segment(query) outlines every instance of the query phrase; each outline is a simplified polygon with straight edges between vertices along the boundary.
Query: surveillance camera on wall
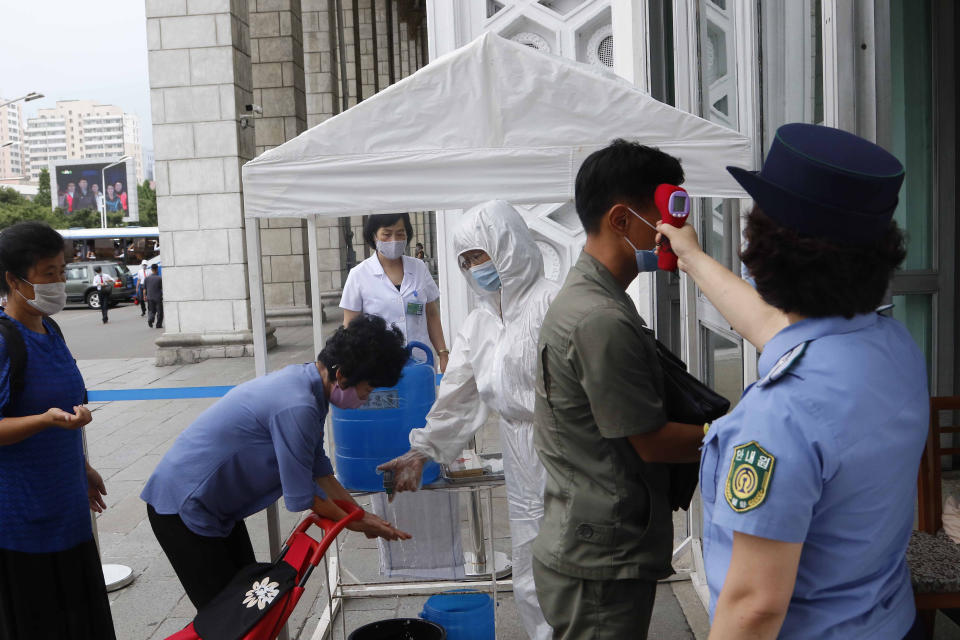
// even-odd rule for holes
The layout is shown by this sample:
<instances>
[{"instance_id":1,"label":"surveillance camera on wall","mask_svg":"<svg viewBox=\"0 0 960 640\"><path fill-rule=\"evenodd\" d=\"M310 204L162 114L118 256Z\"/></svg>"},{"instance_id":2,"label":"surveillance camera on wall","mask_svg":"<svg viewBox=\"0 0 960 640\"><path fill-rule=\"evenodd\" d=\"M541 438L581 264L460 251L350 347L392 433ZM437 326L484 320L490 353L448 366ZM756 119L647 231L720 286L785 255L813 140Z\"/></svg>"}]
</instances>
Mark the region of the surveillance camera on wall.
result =
<instances>
[{"instance_id":1,"label":"surveillance camera on wall","mask_svg":"<svg viewBox=\"0 0 960 640\"><path fill-rule=\"evenodd\" d=\"M263 111L262 106L255 104L248 104L244 106L247 113L252 113L262 115Z\"/></svg>"}]
</instances>

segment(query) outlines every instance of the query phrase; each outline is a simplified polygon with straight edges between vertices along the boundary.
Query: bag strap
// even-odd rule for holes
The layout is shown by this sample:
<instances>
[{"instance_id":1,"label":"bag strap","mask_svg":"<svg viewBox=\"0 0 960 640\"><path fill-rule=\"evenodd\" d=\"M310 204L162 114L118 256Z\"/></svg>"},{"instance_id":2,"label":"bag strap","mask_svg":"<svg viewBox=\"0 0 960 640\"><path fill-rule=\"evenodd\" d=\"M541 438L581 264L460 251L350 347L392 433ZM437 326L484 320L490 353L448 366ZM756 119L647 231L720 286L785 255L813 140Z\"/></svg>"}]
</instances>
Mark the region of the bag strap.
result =
<instances>
[{"instance_id":1,"label":"bag strap","mask_svg":"<svg viewBox=\"0 0 960 640\"><path fill-rule=\"evenodd\" d=\"M6 317L0 317L0 334L3 338L6 348L8 358L10 363L9 368L9 386L10 392L7 404L2 407L5 411L11 399L22 392L24 384L24 377L27 355L25 342L21 333L12 320Z\"/></svg>"},{"instance_id":2,"label":"bag strap","mask_svg":"<svg viewBox=\"0 0 960 640\"><path fill-rule=\"evenodd\" d=\"M666 345L656 338L655 332L651 329L647 327L643 327L643 332L655 342L657 355L663 360L667 360L683 370L687 370L687 366L685 362L673 353Z\"/></svg>"},{"instance_id":3,"label":"bag strap","mask_svg":"<svg viewBox=\"0 0 960 640\"><path fill-rule=\"evenodd\" d=\"M65 340L62 330L56 321L54 321L52 317L46 315L45 319L50 326L54 331L60 338Z\"/></svg>"},{"instance_id":4,"label":"bag strap","mask_svg":"<svg viewBox=\"0 0 960 640\"><path fill-rule=\"evenodd\" d=\"M65 342L65 338L61 328L55 320L50 316L45 316L44 319L58 336ZM88 392L84 381L82 404L86 405L89 402L88 397ZM76 358L74 358L74 362L77 363Z\"/></svg>"},{"instance_id":5,"label":"bag strap","mask_svg":"<svg viewBox=\"0 0 960 640\"><path fill-rule=\"evenodd\" d=\"M10 363L9 376L9 386L10 392L7 404L0 408L5 412L12 398L22 393L24 387L27 358L26 346L22 334L12 320L7 317L0 316L0 336L4 341ZM55 334L65 341L62 330L56 321L47 315L44 319ZM88 404L88 392L84 383L82 404Z\"/></svg>"}]
</instances>

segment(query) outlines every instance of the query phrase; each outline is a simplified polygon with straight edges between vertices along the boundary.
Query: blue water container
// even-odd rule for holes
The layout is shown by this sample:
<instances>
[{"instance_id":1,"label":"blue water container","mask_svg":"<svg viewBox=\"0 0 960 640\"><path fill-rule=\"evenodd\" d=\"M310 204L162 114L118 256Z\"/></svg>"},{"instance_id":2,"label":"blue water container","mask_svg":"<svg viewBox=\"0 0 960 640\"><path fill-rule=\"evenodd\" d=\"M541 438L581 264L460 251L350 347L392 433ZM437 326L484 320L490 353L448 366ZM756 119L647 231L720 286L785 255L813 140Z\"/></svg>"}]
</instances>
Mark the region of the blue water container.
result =
<instances>
[{"instance_id":1,"label":"blue water container","mask_svg":"<svg viewBox=\"0 0 960 640\"><path fill-rule=\"evenodd\" d=\"M426 602L420 615L422 619L438 624L446 630L447 640L495 640L493 599L487 594L471 591L461 590L441 594L430 597Z\"/></svg>"},{"instance_id":2,"label":"blue water container","mask_svg":"<svg viewBox=\"0 0 960 640\"><path fill-rule=\"evenodd\" d=\"M407 452L410 448L408 435L412 429L425 427L426 416L436 399L436 381L432 351L427 346L417 342L411 342L406 346L410 357L402 372L401 378L395 387L374 389L364 406L356 409L342 409L331 406L333 433L335 448L335 466L337 478L344 487L357 491L383 491L382 475L376 472L377 466ZM438 463L430 462L423 467L422 484L430 484L438 479L440 471ZM413 348L424 350L426 360L415 360L412 355Z\"/></svg>"}]
</instances>

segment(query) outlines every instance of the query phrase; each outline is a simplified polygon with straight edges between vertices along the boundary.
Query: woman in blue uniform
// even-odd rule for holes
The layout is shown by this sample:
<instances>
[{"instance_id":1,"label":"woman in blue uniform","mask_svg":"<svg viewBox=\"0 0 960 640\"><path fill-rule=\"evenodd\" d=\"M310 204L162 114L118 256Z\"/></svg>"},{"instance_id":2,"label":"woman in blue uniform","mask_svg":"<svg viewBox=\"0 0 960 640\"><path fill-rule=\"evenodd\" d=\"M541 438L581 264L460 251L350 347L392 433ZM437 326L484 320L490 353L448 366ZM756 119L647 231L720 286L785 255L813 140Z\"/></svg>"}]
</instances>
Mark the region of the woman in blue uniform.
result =
<instances>
[{"instance_id":1,"label":"woman in blue uniform","mask_svg":"<svg viewBox=\"0 0 960 640\"><path fill-rule=\"evenodd\" d=\"M29 638L33 640L108 640L115 637L98 551L93 537L89 508L99 512L105 507L102 497L106 492L101 477L84 458L81 429L92 420L90 411L83 406L85 386L80 372L65 342L48 317L60 311L66 303L64 241L58 233L43 223L27 222L11 226L0 234L0 292L8 298L0 320L21 337L27 356L19 372L13 371L10 345L0 338L0 638Z\"/></svg>"},{"instance_id":2,"label":"woman in blue uniform","mask_svg":"<svg viewBox=\"0 0 960 640\"><path fill-rule=\"evenodd\" d=\"M924 357L902 325L873 311L882 303L892 273L905 257L903 236L892 219L904 173L899 161L880 147L846 132L819 126L792 123L779 128L761 173L728 168L756 203L746 223L743 263L756 283L756 291L699 250L692 230L661 226L685 269L736 330L760 349L759 380L747 390L733 413L709 426L703 445L700 477L704 512L704 557L711 598L712 638L791 638L899 640L919 634L905 554L911 531L918 465L927 432L929 395Z\"/></svg>"}]
</instances>

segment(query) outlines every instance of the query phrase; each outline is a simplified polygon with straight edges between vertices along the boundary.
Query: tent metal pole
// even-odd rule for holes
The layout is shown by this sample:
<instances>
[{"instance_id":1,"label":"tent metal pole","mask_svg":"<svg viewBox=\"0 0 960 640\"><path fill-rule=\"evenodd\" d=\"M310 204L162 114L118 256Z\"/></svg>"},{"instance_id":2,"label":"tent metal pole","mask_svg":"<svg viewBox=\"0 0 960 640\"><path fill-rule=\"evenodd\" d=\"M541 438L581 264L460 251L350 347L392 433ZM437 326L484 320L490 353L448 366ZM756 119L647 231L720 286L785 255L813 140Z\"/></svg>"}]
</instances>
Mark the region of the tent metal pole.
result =
<instances>
[{"instance_id":1,"label":"tent metal pole","mask_svg":"<svg viewBox=\"0 0 960 640\"><path fill-rule=\"evenodd\" d=\"M257 378L266 375L268 370L265 305L262 272L262 255L259 218L246 219L245 227L247 248L247 258L251 319L253 338L255 371ZM267 521L270 558L278 557L281 545L278 508L276 503L267 507ZM287 633L285 628L279 637L286 639Z\"/></svg>"},{"instance_id":2,"label":"tent metal pole","mask_svg":"<svg viewBox=\"0 0 960 640\"><path fill-rule=\"evenodd\" d=\"M322 329L323 315L321 296L318 284L319 264L317 233L318 216L314 215L307 218L308 247L309 255L309 283L311 294L312 320L314 354L319 354L323 346L323 333Z\"/></svg>"},{"instance_id":3,"label":"tent metal pole","mask_svg":"<svg viewBox=\"0 0 960 640\"><path fill-rule=\"evenodd\" d=\"M247 259L250 301L251 320L253 339L255 367L255 373L257 377L266 375L268 368L268 362L266 332L266 322L262 270L262 257L259 218L246 219L245 229L247 246Z\"/></svg>"}]
</instances>

